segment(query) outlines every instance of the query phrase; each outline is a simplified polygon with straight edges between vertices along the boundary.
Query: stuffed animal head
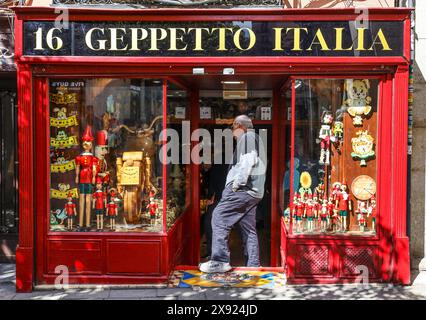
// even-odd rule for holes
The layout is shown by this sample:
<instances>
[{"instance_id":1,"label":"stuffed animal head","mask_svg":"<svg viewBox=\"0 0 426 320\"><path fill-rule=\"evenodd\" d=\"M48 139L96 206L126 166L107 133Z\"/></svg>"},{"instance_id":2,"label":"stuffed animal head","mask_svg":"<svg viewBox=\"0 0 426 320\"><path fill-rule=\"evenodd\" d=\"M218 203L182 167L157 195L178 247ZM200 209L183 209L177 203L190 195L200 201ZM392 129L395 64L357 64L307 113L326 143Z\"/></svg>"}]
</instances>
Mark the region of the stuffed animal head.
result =
<instances>
[{"instance_id":1,"label":"stuffed animal head","mask_svg":"<svg viewBox=\"0 0 426 320\"><path fill-rule=\"evenodd\" d=\"M353 80L350 80L345 82L345 90L349 99L356 101L357 100L367 100L369 92L370 87L370 83L368 79L357 79Z\"/></svg>"},{"instance_id":2,"label":"stuffed animal head","mask_svg":"<svg viewBox=\"0 0 426 320\"><path fill-rule=\"evenodd\" d=\"M70 189L70 185L69 184L65 184L61 183L59 184L58 185L58 189L63 192L68 190Z\"/></svg>"}]
</instances>

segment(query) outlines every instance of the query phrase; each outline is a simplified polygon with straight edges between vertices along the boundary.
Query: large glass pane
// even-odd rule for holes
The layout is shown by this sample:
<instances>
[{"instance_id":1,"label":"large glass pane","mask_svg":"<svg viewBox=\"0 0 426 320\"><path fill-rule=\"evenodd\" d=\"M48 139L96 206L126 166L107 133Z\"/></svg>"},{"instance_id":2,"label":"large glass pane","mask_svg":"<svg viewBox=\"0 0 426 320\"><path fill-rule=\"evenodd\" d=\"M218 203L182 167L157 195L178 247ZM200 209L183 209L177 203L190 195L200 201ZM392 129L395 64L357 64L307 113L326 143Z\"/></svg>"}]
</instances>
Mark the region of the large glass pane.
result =
<instances>
[{"instance_id":1,"label":"large glass pane","mask_svg":"<svg viewBox=\"0 0 426 320\"><path fill-rule=\"evenodd\" d=\"M167 82L167 132L169 148L168 149L168 157L171 161L167 164L167 194L166 192L167 204L166 208L167 214L167 229L170 229L179 216L184 213L190 203L191 192L190 191L190 170L189 159L190 141L188 136L190 132L189 111L188 96L187 92L172 82Z\"/></svg>"},{"instance_id":2,"label":"large glass pane","mask_svg":"<svg viewBox=\"0 0 426 320\"><path fill-rule=\"evenodd\" d=\"M162 107L163 91L162 80L144 79L123 79L98 78L94 79L72 79L50 80L50 105L50 222L51 230L62 231L162 232L162 195L161 188L162 166L158 155L159 135L162 129Z\"/></svg>"},{"instance_id":3,"label":"large glass pane","mask_svg":"<svg viewBox=\"0 0 426 320\"><path fill-rule=\"evenodd\" d=\"M294 138L293 179L293 194L288 195L290 204L287 212L291 212L293 225L293 233L332 233L360 235L373 235L376 231L376 164L378 87L380 81L372 79L308 79L310 80L295 80L295 125L293 129Z\"/></svg>"}]
</instances>

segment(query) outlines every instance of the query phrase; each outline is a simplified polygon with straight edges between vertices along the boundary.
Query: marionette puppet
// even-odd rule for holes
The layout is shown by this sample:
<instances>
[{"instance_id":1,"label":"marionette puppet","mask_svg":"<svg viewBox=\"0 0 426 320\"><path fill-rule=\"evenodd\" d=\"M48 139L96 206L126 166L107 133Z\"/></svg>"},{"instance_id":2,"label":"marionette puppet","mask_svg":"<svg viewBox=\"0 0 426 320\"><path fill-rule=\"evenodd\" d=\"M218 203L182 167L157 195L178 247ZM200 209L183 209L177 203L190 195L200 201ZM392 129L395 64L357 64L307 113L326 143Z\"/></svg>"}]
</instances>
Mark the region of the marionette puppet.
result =
<instances>
[{"instance_id":1,"label":"marionette puppet","mask_svg":"<svg viewBox=\"0 0 426 320\"><path fill-rule=\"evenodd\" d=\"M321 205L318 200L318 196L316 191L315 191L313 196L313 200L312 200L314 208L314 229L317 230L320 228L320 216L319 218L320 213Z\"/></svg>"},{"instance_id":2,"label":"marionette puppet","mask_svg":"<svg viewBox=\"0 0 426 320\"><path fill-rule=\"evenodd\" d=\"M366 216L368 215L368 211L367 207L366 202L362 201L358 201L358 207L356 211L357 217L358 222L360 231L363 232L365 231L366 221Z\"/></svg>"},{"instance_id":3,"label":"marionette puppet","mask_svg":"<svg viewBox=\"0 0 426 320\"><path fill-rule=\"evenodd\" d=\"M67 226L68 230L72 230L73 228L73 221L75 216L77 216L76 204L72 202L74 201L73 200L72 193L68 193L68 199L67 197L68 202L65 205L65 210L68 218L67 219Z\"/></svg>"},{"instance_id":4,"label":"marionette puppet","mask_svg":"<svg viewBox=\"0 0 426 320\"><path fill-rule=\"evenodd\" d=\"M299 194L296 206L296 222L297 226L296 231L298 232L302 232L303 230L303 222L304 212L305 206L303 198Z\"/></svg>"},{"instance_id":5,"label":"marionette puppet","mask_svg":"<svg viewBox=\"0 0 426 320\"><path fill-rule=\"evenodd\" d=\"M331 143L337 141L332 132L333 116L330 111L324 111L321 118L321 127L319 135L319 140L321 148L319 163L321 165L330 165L330 153Z\"/></svg>"},{"instance_id":6,"label":"marionette puppet","mask_svg":"<svg viewBox=\"0 0 426 320\"><path fill-rule=\"evenodd\" d=\"M315 206L312 197L312 195L307 195L308 199L306 201L305 207L304 211L307 222L307 228L308 232L312 232L314 231L314 227L313 223L314 219L315 212L314 214L315 208Z\"/></svg>"},{"instance_id":7,"label":"marionette puppet","mask_svg":"<svg viewBox=\"0 0 426 320\"><path fill-rule=\"evenodd\" d=\"M154 198L155 194L153 191L150 191L149 196L149 203L147 206L148 211L150 216L150 223L152 227L155 223L155 219L157 218L158 208L158 204L156 203Z\"/></svg>"},{"instance_id":8,"label":"marionette puppet","mask_svg":"<svg viewBox=\"0 0 426 320\"><path fill-rule=\"evenodd\" d=\"M109 193L110 193L110 200L107 204L106 206L107 208L107 216L109 217L110 223L110 227L111 231L114 231L115 230L115 226L116 218L118 214L118 206L116 202L115 201L116 197L116 193L115 189L111 189Z\"/></svg>"},{"instance_id":9,"label":"marionette puppet","mask_svg":"<svg viewBox=\"0 0 426 320\"><path fill-rule=\"evenodd\" d=\"M341 224L342 226L341 231L347 231L347 218L349 214L349 213L352 209L352 207L348 192L347 193L348 189L346 182L343 182L340 189L340 193L338 195L336 199L336 208L338 208L341 220Z\"/></svg>"},{"instance_id":10,"label":"marionette puppet","mask_svg":"<svg viewBox=\"0 0 426 320\"><path fill-rule=\"evenodd\" d=\"M105 210L107 205L107 194L103 190L102 180L98 175L96 183L96 190L93 195L93 208L95 211L97 226L97 231L101 231L103 230Z\"/></svg>"},{"instance_id":11,"label":"marionette puppet","mask_svg":"<svg viewBox=\"0 0 426 320\"><path fill-rule=\"evenodd\" d=\"M331 195L334 202L336 201L339 194L340 194L341 184L340 182L335 182L333 185L332 193Z\"/></svg>"},{"instance_id":12,"label":"marionette puppet","mask_svg":"<svg viewBox=\"0 0 426 320\"><path fill-rule=\"evenodd\" d=\"M370 201L370 203L367 209L368 209L368 215L366 216L370 217L371 215L372 219L372 229L375 233L376 229L376 223L377 213L376 200L374 196L373 196Z\"/></svg>"},{"instance_id":13,"label":"marionette puppet","mask_svg":"<svg viewBox=\"0 0 426 320\"><path fill-rule=\"evenodd\" d=\"M329 207L328 202L326 197L325 196L322 200L320 212L321 226L321 230L322 232L326 232L328 228L329 216Z\"/></svg>"},{"instance_id":14,"label":"marionette puppet","mask_svg":"<svg viewBox=\"0 0 426 320\"><path fill-rule=\"evenodd\" d=\"M91 211L93 188L97 172L98 160L92 153L92 141L94 140L90 126L88 125L82 138L82 146L84 151L75 159L76 163L76 177L75 181L79 187L79 224L80 228L86 227L86 231L90 229L91 217Z\"/></svg>"}]
</instances>

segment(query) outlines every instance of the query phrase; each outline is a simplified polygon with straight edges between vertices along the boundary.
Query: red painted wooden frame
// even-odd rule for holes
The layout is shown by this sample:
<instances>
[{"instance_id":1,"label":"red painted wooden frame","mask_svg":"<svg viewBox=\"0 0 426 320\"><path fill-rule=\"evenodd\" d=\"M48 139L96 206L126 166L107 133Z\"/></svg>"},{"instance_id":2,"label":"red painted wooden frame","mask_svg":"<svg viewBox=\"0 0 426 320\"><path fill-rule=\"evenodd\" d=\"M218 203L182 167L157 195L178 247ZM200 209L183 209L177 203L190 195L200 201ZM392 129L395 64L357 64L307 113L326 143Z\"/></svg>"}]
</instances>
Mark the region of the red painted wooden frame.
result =
<instances>
[{"instance_id":1,"label":"red painted wooden frame","mask_svg":"<svg viewBox=\"0 0 426 320\"><path fill-rule=\"evenodd\" d=\"M383 161L378 174L380 178L381 210L387 218L382 221L389 230L388 235L374 239L345 238L336 240L343 246L375 246L382 251L377 280L410 283L408 239L406 233L406 190L408 90L408 66L410 47L410 9L369 9L369 19L374 20L404 21L404 57L358 57L354 58L332 57L195 57L177 58L135 57L28 57L22 55L22 30L24 20L55 20L54 8L15 7L15 55L18 68L19 113L18 122L19 127L20 223L19 245L17 251L17 279L16 286L18 291L31 291L36 279L42 279L47 283L53 283L56 275L48 273L46 269L48 255L44 240L47 236L47 223L35 224L38 219L47 220L48 189L45 184L48 172L47 146L45 138L48 128L46 115L48 103L46 79L52 77L110 77L136 76L141 74L162 77L192 74L192 67L204 66L208 74L220 74L224 67L233 66L237 74L251 74L314 75L319 78L325 75L341 75L344 68L346 77L367 76L382 74L380 117L381 133L381 157L390 156L391 161ZM127 234L75 235L78 239L93 242L93 248L99 247L99 253L109 250L103 242L97 245L96 241L117 241L131 245L136 241L135 235L141 240L155 242L161 248L158 257L158 273L131 275L109 273L106 265L99 266L100 274L72 275L69 283L153 283L164 282L175 264L187 261L194 265L199 258L198 244L191 243L191 252L182 252L174 245L178 241L183 241L182 234L191 234L184 241L190 245L190 239L199 239L198 166L192 165L193 198L190 213L182 216L168 233L137 235ZM358 15L354 9L220 10L169 9L123 10L90 9L69 9L69 16L71 21L216 21L220 20L301 21L353 20ZM279 242L280 214L278 204L278 180L279 153L273 149L273 174L272 207L271 260L272 266L279 266L279 252L283 263L291 271L291 241L302 241L287 234L281 222L282 236ZM323 245L338 245L335 238L304 237L303 241L314 246ZM343 276L335 278L298 278L294 282L341 282L354 280ZM279 117L273 117L273 147L282 143L279 127ZM196 129L199 109L192 108L191 119ZM191 92L191 106L197 105L197 93ZM63 241L62 235L49 232L49 237ZM280 102L275 89L274 107ZM94 64L102 64L102 73ZM332 265L337 270L342 266Z\"/></svg>"}]
</instances>

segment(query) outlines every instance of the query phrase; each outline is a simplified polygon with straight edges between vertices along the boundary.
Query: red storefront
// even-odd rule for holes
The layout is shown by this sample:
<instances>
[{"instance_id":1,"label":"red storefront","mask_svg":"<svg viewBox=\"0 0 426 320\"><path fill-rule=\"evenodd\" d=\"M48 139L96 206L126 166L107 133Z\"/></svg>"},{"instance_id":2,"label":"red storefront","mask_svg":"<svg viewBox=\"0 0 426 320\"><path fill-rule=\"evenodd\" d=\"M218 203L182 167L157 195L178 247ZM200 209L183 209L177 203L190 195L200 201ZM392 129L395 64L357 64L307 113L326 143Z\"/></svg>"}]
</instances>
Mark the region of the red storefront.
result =
<instances>
[{"instance_id":1,"label":"red storefront","mask_svg":"<svg viewBox=\"0 0 426 320\"><path fill-rule=\"evenodd\" d=\"M410 9L369 9L367 25L354 23L360 18L354 9L288 10L153 9L137 10L69 9L69 27L58 26L53 8L17 7L15 29L19 100L20 233L17 254L17 291L31 291L35 285L54 284L59 272L66 267L70 284L165 284L171 272L177 267L198 265L202 249L200 227L206 201L204 167L191 161L178 164L166 164L167 151L159 132L174 129L180 145L193 150L199 143L186 137L199 128L207 132L227 128L236 114L244 112L253 118L255 129L264 132L267 140L268 166L265 197L259 210L259 237L263 267L285 272L290 283L340 283L357 281L360 273L367 272L371 282L410 283L409 242L406 232L406 204L408 69L410 54ZM95 146L93 155L89 144L83 156L97 155L97 166L85 166L81 153L84 140ZM99 208L113 211L110 216L93 204L96 190L104 194ZM88 168L95 179L83 186L81 171ZM72 220L64 209L67 202L74 202L75 214ZM183 159L184 147L177 154Z\"/></svg>"}]
</instances>

